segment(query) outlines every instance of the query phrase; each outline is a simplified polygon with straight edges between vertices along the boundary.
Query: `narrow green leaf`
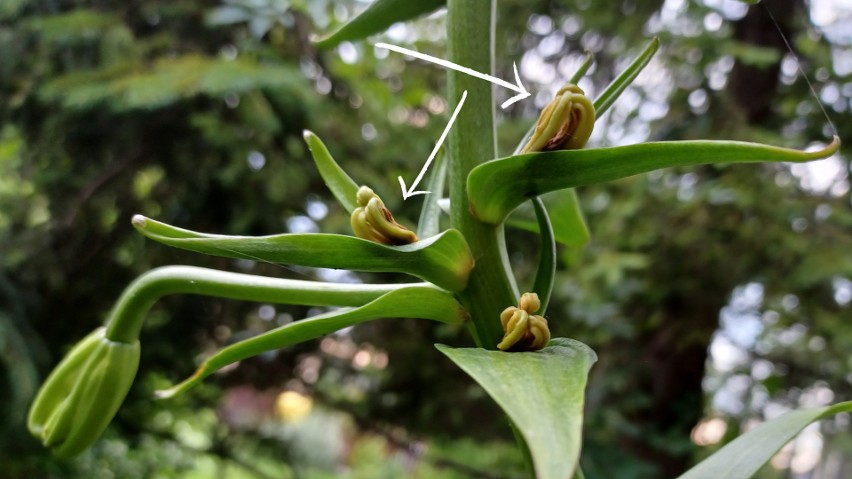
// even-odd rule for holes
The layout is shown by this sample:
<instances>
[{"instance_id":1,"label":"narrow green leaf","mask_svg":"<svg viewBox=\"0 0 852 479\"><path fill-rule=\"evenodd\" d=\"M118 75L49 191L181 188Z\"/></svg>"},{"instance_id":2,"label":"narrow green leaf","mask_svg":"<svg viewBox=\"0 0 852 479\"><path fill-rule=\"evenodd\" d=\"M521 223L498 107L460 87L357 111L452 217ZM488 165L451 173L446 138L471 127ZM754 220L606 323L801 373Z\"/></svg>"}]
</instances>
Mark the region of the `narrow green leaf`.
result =
<instances>
[{"instance_id":1,"label":"narrow green leaf","mask_svg":"<svg viewBox=\"0 0 852 479\"><path fill-rule=\"evenodd\" d=\"M351 236L328 234L285 234L259 237L218 235L201 233L179 228L137 215L133 219L133 225L141 233L151 239L170 246L211 255L284 264L375 272L394 272L407 273L433 283L450 291L460 291L466 287L468 277L474 263L469 247L459 231L451 229L432 237L404 246L388 246Z\"/></svg>"},{"instance_id":2,"label":"narrow green leaf","mask_svg":"<svg viewBox=\"0 0 852 479\"><path fill-rule=\"evenodd\" d=\"M574 248L584 247L590 241L590 234L575 191L571 189L558 190L541 196L549 214L554 234L554 238L557 243ZM508 218L506 222L508 226L539 234L539 224L535 217L534 211L530 203L524 203L515 210Z\"/></svg>"},{"instance_id":3,"label":"narrow green leaf","mask_svg":"<svg viewBox=\"0 0 852 479\"><path fill-rule=\"evenodd\" d=\"M363 39L371 35L382 32L395 23L407 21L432 12L446 5L446 0L376 0L362 13L344 25L340 29L315 43L319 48L331 48L344 41Z\"/></svg>"},{"instance_id":4,"label":"narrow green leaf","mask_svg":"<svg viewBox=\"0 0 852 479\"><path fill-rule=\"evenodd\" d=\"M600 118L615 101L626 88L631 84L653 57L659 46L659 39L655 36L642 52L604 91L593 103L595 110L596 118Z\"/></svg>"},{"instance_id":5,"label":"narrow green leaf","mask_svg":"<svg viewBox=\"0 0 852 479\"><path fill-rule=\"evenodd\" d=\"M148 312L156 302L165 296L176 294L191 294L247 301L318 306L341 306L358 307L368 303L389 292L406 287L437 287L429 283L367 284L336 283L276 278L223 271L201 267L171 265L152 269L141 275L126 288L111 311L107 323L106 337L113 341L128 343L137 341Z\"/></svg>"},{"instance_id":6,"label":"narrow green leaf","mask_svg":"<svg viewBox=\"0 0 852 479\"><path fill-rule=\"evenodd\" d=\"M537 479L570 479L576 469L581 447L584 393L588 371L597 358L589 347L577 341L564 338L554 338L545 349L534 352L504 352L473 348L455 349L440 344L435 346L476 381L495 400L511 419L529 447Z\"/></svg>"},{"instance_id":7,"label":"narrow green leaf","mask_svg":"<svg viewBox=\"0 0 852 479\"><path fill-rule=\"evenodd\" d=\"M535 211L538 225L540 232L540 244L539 263L533 286L533 291L538 295L541 305L537 314L544 316L546 312L549 301L552 291L556 268L556 244L554 238L554 234L550 219L543 203L541 199L537 197L532 200Z\"/></svg>"},{"instance_id":8,"label":"narrow green leaf","mask_svg":"<svg viewBox=\"0 0 852 479\"><path fill-rule=\"evenodd\" d=\"M157 392L158 397L165 398L184 392L222 368L241 360L266 352L320 337L353 325L380 318L414 318L427 319L449 324L457 324L467 319L466 312L450 293L431 287L422 287L414 286L391 291L360 307L335 311L294 322L229 346L221 350L206 360L191 377L168 389Z\"/></svg>"},{"instance_id":9,"label":"narrow green leaf","mask_svg":"<svg viewBox=\"0 0 852 479\"><path fill-rule=\"evenodd\" d=\"M807 426L813 422L838 413L852 411L852 401L826 407L793 411L765 423L730 442L721 449L682 475L678 479L749 479L786 444Z\"/></svg>"},{"instance_id":10,"label":"narrow green leaf","mask_svg":"<svg viewBox=\"0 0 852 479\"><path fill-rule=\"evenodd\" d=\"M581 64L577 71L572 75L568 81L568 83L576 85L580 80L587 72L594 62L594 57L592 53L587 51Z\"/></svg>"},{"instance_id":11,"label":"narrow green leaf","mask_svg":"<svg viewBox=\"0 0 852 479\"><path fill-rule=\"evenodd\" d=\"M351 214L358 206L356 198L359 187L335 161L322 141L312 132L305 130L303 133L304 138L308 145L317 167L326 185L346 211Z\"/></svg>"},{"instance_id":12,"label":"narrow green leaf","mask_svg":"<svg viewBox=\"0 0 852 479\"><path fill-rule=\"evenodd\" d=\"M423 239L436 235L440 229L440 220L441 210L438 203L443 194L448 162L446 158L448 151L444 148L442 153L436 158L434 167L426 191L431 192L427 196L426 194L416 232L418 238Z\"/></svg>"},{"instance_id":13,"label":"narrow green leaf","mask_svg":"<svg viewBox=\"0 0 852 479\"><path fill-rule=\"evenodd\" d=\"M840 141L836 136L831 144L814 151L803 151L747 142L705 140L645 143L627 146L532 153L489 161L473 169L468 177L468 191L471 208L476 216L484 222L496 224L503 222L511 211L531 197L562 189L614 180L662 168L716 163L759 162L804 162L829 157L839 149Z\"/></svg>"}]
</instances>

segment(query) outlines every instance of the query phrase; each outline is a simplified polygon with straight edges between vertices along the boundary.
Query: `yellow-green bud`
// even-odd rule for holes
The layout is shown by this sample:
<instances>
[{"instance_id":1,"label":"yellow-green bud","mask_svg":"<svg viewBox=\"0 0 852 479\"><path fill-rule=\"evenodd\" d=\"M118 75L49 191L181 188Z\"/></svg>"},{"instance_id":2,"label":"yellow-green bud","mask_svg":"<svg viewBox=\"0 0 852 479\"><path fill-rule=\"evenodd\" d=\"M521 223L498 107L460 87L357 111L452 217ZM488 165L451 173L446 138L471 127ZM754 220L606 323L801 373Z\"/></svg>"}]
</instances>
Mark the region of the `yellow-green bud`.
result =
<instances>
[{"instance_id":1,"label":"yellow-green bud","mask_svg":"<svg viewBox=\"0 0 852 479\"><path fill-rule=\"evenodd\" d=\"M79 342L66 356L48 377L35 399L28 416L28 428L33 435L41 439L44 445L53 449L56 454L65 457L76 456L92 445L100 436L113 418L128 392L138 369L140 354L140 342L126 343L106 339L105 328L101 327Z\"/></svg>"},{"instance_id":2,"label":"yellow-green bud","mask_svg":"<svg viewBox=\"0 0 852 479\"><path fill-rule=\"evenodd\" d=\"M547 321L544 317L534 314L542 306L536 293L524 293L520 298L518 307L508 307L501 314L501 321L505 334L501 342L497 345L498 349L505 351L534 351L544 348L550 340L550 334Z\"/></svg>"},{"instance_id":3,"label":"yellow-green bud","mask_svg":"<svg viewBox=\"0 0 852 479\"><path fill-rule=\"evenodd\" d=\"M351 218L351 225L356 236L387 245L402 245L418 241L416 234L396 222L390 212L385 206L380 197L369 187L363 186L358 190L356 199L359 206L353 212Z\"/></svg>"},{"instance_id":4,"label":"yellow-green bud","mask_svg":"<svg viewBox=\"0 0 852 479\"><path fill-rule=\"evenodd\" d=\"M537 122L532 136L521 152L526 153L556 150L579 149L585 146L592 132L595 120L595 112L593 104L579 87L572 84L568 84L559 90L555 98L543 109Z\"/></svg>"}]
</instances>

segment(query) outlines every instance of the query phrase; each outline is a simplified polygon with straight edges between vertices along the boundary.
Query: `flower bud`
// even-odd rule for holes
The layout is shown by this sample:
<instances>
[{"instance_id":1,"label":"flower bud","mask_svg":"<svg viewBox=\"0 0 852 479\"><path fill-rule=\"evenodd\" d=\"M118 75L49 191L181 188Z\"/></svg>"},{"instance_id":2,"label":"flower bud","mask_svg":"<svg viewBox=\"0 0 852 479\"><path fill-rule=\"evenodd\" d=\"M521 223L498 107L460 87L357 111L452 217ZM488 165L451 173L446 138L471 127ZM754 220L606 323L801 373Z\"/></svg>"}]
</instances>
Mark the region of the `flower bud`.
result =
<instances>
[{"instance_id":1,"label":"flower bud","mask_svg":"<svg viewBox=\"0 0 852 479\"><path fill-rule=\"evenodd\" d=\"M76 456L92 445L99 437L113 418L128 392L137 371L140 355L140 345L138 341L131 343L116 342L106 338L105 328L101 327L79 342L58 365L46 380L35 399L28 416L28 428L33 435L41 439L44 445L52 448L57 455L67 457Z\"/></svg>"},{"instance_id":2,"label":"flower bud","mask_svg":"<svg viewBox=\"0 0 852 479\"><path fill-rule=\"evenodd\" d=\"M595 113L594 106L579 87L572 84L568 84L559 90L555 98L543 109L537 122L532 136L520 153L526 153L557 150L580 149L586 144L592 132L595 120Z\"/></svg>"},{"instance_id":3,"label":"flower bud","mask_svg":"<svg viewBox=\"0 0 852 479\"><path fill-rule=\"evenodd\" d=\"M544 348L550 340L550 334L547 321L544 317L533 314L542 306L536 293L524 293L520 299L518 307L508 307L501 314L501 321L505 334L501 342L497 345L498 349L505 351L534 351Z\"/></svg>"},{"instance_id":4,"label":"flower bud","mask_svg":"<svg viewBox=\"0 0 852 479\"><path fill-rule=\"evenodd\" d=\"M357 202L359 207L354 210L351 217L351 225L356 236L387 245L403 245L418 241L416 234L403 226L397 223L378 195L368 187L362 186L357 192Z\"/></svg>"}]
</instances>

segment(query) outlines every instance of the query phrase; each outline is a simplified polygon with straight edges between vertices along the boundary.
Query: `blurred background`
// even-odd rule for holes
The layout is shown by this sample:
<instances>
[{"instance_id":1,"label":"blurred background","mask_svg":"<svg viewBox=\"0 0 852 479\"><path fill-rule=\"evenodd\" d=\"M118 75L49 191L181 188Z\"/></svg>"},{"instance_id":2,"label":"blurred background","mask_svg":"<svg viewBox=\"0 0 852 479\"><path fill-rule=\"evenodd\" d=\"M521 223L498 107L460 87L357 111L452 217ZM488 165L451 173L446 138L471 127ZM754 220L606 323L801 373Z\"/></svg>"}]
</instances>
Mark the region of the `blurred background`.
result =
<instances>
[{"instance_id":1,"label":"blurred background","mask_svg":"<svg viewBox=\"0 0 852 479\"><path fill-rule=\"evenodd\" d=\"M157 402L151 392L191 374L199 359L228 344L318 312L317 308L287 307L184 296L166 297L152 310L142 333L142 366L130 395L102 441L75 461L57 460L25 431L26 410L40 382L72 344L99 325L126 284L150 267L186 263L271 276L334 281L401 281L401 275L365 275L206 257L145 241L128 223L135 212L193 230L229 234L265 234L315 231L348 233L348 217L323 186L300 135L305 127L315 131L356 181L374 187L402 223L418 218L420 200L401 202L396 175L415 176L449 118L443 70L358 42L319 52L310 39L335 29L370 4L364 1L294 0L3 0L0 11L0 476L6 478L522 478L523 466L505 419L483 392L432 347L432 343L470 345L464 329L418 321L383 320L239 363L180 398ZM583 250L563 249L549 316L554 333L588 342L599 354L587 392L583 466L589 479L673 477L741 432L789 410L852 399L852 213L848 157L842 154L805 165L728 165L662 171L578 190L593 238ZM499 0L496 46L497 77L510 78L513 61L534 97L498 113L501 156L509 154L546 103L591 50L598 61L580 85L592 98L657 34L663 48L639 79L598 123L590 147L656 140L727 138L804 147L831 139L830 117L847 146L852 143L852 4L843 0L779 0L756 6L732 0L625 0L620 2ZM760 478L852 478L850 415L842 414L809 428L762 469ZM372 38L444 57L444 9ZM509 230L508 244L520 285L531 284L538 246L534 235Z\"/></svg>"}]
</instances>

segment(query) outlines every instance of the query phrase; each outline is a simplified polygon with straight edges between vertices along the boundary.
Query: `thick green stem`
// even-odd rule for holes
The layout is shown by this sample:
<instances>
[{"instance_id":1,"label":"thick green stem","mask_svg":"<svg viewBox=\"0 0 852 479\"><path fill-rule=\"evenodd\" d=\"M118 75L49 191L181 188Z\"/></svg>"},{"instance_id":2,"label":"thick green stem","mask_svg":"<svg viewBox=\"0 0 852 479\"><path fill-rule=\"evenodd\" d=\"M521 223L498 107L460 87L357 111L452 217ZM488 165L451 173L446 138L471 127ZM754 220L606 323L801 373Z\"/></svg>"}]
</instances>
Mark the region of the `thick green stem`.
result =
<instances>
[{"instance_id":1,"label":"thick green stem","mask_svg":"<svg viewBox=\"0 0 852 479\"><path fill-rule=\"evenodd\" d=\"M501 340L503 333L499 318L503 309L516 303L519 295L509 265L504 243L502 226L489 225L478 221L470 213L466 188L467 175L475 166L496 156L494 120L494 103L491 83L454 71L449 71L449 103L453 105L459 102L464 91L468 92L466 103L449 135L450 163L449 175L452 225L463 233L473 253L476 263L470 277L467 289L458 296L470 312L472 332L477 345L493 350ZM480 72L492 73L494 21L494 3L481 0L448 0L448 60Z\"/></svg>"},{"instance_id":2,"label":"thick green stem","mask_svg":"<svg viewBox=\"0 0 852 479\"><path fill-rule=\"evenodd\" d=\"M409 284L374 285L358 284L340 284L273 278L221 271L197 267L183 266L168 266L152 270L142 275L127 287L112 310L107 325L106 337L113 341L131 343L137 340L146 315L156 301L169 294L194 294L241 300L288 304L298 304L316 306L361 306L391 291L413 285ZM417 283L418 286L428 286L428 283Z\"/></svg>"}]
</instances>

